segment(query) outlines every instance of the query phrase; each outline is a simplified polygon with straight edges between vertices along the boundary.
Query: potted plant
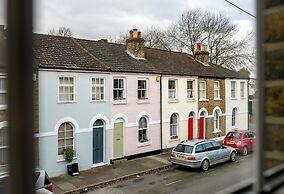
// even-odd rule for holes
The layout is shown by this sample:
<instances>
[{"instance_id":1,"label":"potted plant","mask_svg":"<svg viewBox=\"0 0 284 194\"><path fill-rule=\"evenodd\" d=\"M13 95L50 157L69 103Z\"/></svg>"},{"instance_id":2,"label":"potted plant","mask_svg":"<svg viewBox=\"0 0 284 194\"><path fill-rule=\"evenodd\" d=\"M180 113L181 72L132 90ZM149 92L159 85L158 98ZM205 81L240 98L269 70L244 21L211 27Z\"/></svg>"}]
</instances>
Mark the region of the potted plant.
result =
<instances>
[{"instance_id":1,"label":"potted plant","mask_svg":"<svg viewBox=\"0 0 284 194\"><path fill-rule=\"evenodd\" d=\"M72 163L71 165L71 163L73 160L74 155L74 151L71 147L67 147L64 151L64 157L66 162L68 162L67 169L67 173L72 176L78 175L79 173L78 163Z\"/></svg>"}]
</instances>

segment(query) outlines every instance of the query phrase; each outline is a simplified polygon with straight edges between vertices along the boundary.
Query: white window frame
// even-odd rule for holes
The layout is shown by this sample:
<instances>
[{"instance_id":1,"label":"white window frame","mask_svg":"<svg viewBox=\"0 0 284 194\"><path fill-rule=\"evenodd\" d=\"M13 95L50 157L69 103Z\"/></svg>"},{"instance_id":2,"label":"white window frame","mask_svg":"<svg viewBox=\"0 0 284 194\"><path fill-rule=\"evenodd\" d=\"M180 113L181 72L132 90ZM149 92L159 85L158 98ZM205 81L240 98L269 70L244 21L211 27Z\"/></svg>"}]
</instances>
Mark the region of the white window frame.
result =
<instances>
[{"instance_id":1,"label":"white window frame","mask_svg":"<svg viewBox=\"0 0 284 194\"><path fill-rule=\"evenodd\" d=\"M5 97L4 96L5 100L4 104L0 104L0 110L6 109L7 107L7 99L8 95L6 94L8 94L7 87L7 77L2 75L0 75L0 79L3 79L4 81L4 85L5 85L3 89L1 90L0 91L0 95L6 96Z\"/></svg>"},{"instance_id":2,"label":"white window frame","mask_svg":"<svg viewBox=\"0 0 284 194\"><path fill-rule=\"evenodd\" d=\"M237 99L237 91L236 93L237 89L237 82L235 81L231 81L231 85L230 88L231 86L230 92L231 96L230 94L231 98L235 99L236 97ZM234 89L233 87L234 84Z\"/></svg>"},{"instance_id":3,"label":"white window frame","mask_svg":"<svg viewBox=\"0 0 284 194\"><path fill-rule=\"evenodd\" d=\"M174 101L178 99L177 90L178 82L177 84L177 79L168 79L167 90L168 88L168 98L171 102L171 100ZM174 81L175 83L175 89L169 89L169 83L170 81ZM171 97L170 92L173 92L174 93L174 97Z\"/></svg>"},{"instance_id":4,"label":"white window frame","mask_svg":"<svg viewBox=\"0 0 284 194\"><path fill-rule=\"evenodd\" d=\"M246 85L244 81L241 81L240 84L240 96L241 98L245 98L245 87L246 89L245 85Z\"/></svg>"},{"instance_id":5,"label":"white window frame","mask_svg":"<svg viewBox=\"0 0 284 194\"><path fill-rule=\"evenodd\" d=\"M200 81L199 82L199 100L206 100L206 81L204 80ZM201 83L204 83L204 88L201 88ZM201 94L202 94L203 91L204 92L204 96L203 98Z\"/></svg>"},{"instance_id":6,"label":"white window frame","mask_svg":"<svg viewBox=\"0 0 284 194\"><path fill-rule=\"evenodd\" d=\"M147 78L138 78L137 83L137 99L140 100L149 100L149 79ZM139 84L138 85L139 81L146 81L146 89L140 89L138 88ZM139 98L139 94L138 96L139 91L145 91L146 95L145 98Z\"/></svg>"},{"instance_id":7,"label":"white window frame","mask_svg":"<svg viewBox=\"0 0 284 194\"><path fill-rule=\"evenodd\" d=\"M195 99L195 80L187 80L187 98L188 100L192 100ZM192 89L189 89L188 86L188 82L192 82ZM190 91L192 93L192 97L190 98L188 94L189 94Z\"/></svg>"},{"instance_id":8,"label":"white window frame","mask_svg":"<svg viewBox=\"0 0 284 194\"><path fill-rule=\"evenodd\" d=\"M64 103L75 102L75 81L76 81L74 76L70 76L65 75L61 76L58 76L58 102L60 103ZM60 97L60 87L73 87L73 99L71 100L61 100ZM64 78L72 78L73 80L73 84L60 84L60 78L63 78L64 81Z\"/></svg>"},{"instance_id":9,"label":"white window frame","mask_svg":"<svg viewBox=\"0 0 284 194\"><path fill-rule=\"evenodd\" d=\"M139 119L138 124L138 138L137 136L138 140L138 144L148 144L150 140L149 137L149 119L145 116L143 116ZM147 141L143 142L140 142L139 139L139 131L141 131L142 130L146 130L146 137ZM139 123L140 123L140 119L141 119L144 118L146 119L147 124L146 128L140 128Z\"/></svg>"},{"instance_id":10,"label":"white window frame","mask_svg":"<svg viewBox=\"0 0 284 194\"><path fill-rule=\"evenodd\" d=\"M126 78L124 77L113 77L112 84L113 84L112 92L113 96L112 94L113 101L126 101ZM115 79L122 80L123 80L123 88L114 88L114 80L117 80ZM122 90L122 99L114 99L114 91L117 90Z\"/></svg>"},{"instance_id":11,"label":"white window frame","mask_svg":"<svg viewBox=\"0 0 284 194\"><path fill-rule=\"evenodd\" d=\"M105 101L105 79L106 81L105 77L91 77L91 100L92 102L96 102ZM93 92L93 88L95 88L98 87L100 88L103 87L103 99L98 99L93 99L93 95L95 95ZM103 84L99 84L93 83L93 79L99 79L100 81L103 80ZM101 98L101 91L100 93L100 98ZM95 90L96 92L96 89Z\"/></svg>"},{"instance_id":12,"label":"white window frame","mask_svg":"<svg viewBox=\"0 0 284 194\"><path fill-rule=\"evenodd\" d=\"M214 131L219 131L220 129L220 111L219 110L215 110L213 116L214 126L213 124L214 128ZM216 116L217 114L217 118Z\"/></svg>"},{"instance_id":13,"label":"white window frame","mask_svg":"<svg viewBox=\"0 0 284 194\"><path fill-rule=\"evenodd\" d=\"M178 128L179 124L178 126L179 120L179 116L175 113L173 113L172 115L171 113L170 122L170 139L174 139L178 138L178 130L179 126ZM175 115L177 119L176 120L176 124L172 124L171 121L171 117L174 115ZM173 126L176 126L176 134L173 133L172 135L171 133L174 129L175 128L172 129Z\"/></svg>"},{"instance_id":14,"label":"white window frame","mask_svg":"<svg viewBox=\"0 0 284 194\"><path fill-rule=\"evenodd\" d=\"M220 81L214 81L214 100L219 100L220 98ZM215 96L215 92L217 92L217 96ZM217 84L217 87L215 87L215 84Z\"/></svg>"},{"instance_id":15,"label":"white window frame","mask_svg":"<svg viewBox=\"0 0 284 194\"><path fill-rule=\"evenodd\" d=\"M73 143L72 144L74 152L74 159L76 154L75 139L75 128L73 124L69 122L64 122L62 123L61 123L58 129L57 134L57 150L58 160L65 160L64 158L64 154L60 154L58 153L59 149L59 143L58 145L59 140L64 139L65 145L61 148L66 148L66 125L65 127L64 134L64 138L59 139L59 130L60 126L67 123L71 125L73 130L73 139L72 137L73 141L72 141Z\"/></svg>"}]
</instances>

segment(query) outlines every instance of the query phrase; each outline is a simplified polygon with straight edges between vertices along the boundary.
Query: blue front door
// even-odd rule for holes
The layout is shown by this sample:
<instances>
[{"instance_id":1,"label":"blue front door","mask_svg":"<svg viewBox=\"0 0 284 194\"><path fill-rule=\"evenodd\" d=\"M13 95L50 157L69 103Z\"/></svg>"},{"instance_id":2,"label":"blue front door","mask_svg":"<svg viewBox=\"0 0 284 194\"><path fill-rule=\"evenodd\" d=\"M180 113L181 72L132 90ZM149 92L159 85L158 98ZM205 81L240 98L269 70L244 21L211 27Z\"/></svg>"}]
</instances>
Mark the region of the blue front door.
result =
<instances>
[{"instance_id":1,"label":"blue front door","mask_svg":"<svg viewBox=\"0 0 284 194\"><path fill-rule=\"evenodd\" d=\"M93 130L93 164L103 162L103 127L94 127Z\"/></svg>"}]
</instances>

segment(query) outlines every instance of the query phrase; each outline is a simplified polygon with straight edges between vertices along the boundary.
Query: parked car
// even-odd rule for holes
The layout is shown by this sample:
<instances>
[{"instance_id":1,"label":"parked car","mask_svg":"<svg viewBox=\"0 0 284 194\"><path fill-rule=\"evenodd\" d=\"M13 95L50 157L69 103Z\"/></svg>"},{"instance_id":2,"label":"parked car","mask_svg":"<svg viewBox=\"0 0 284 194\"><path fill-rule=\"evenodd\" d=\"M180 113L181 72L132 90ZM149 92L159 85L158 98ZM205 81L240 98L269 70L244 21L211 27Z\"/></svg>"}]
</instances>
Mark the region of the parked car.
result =
<instances>
[{"instance_id":1,"label":"parked car","mask_svg":"<svg viewBox=\"0 0 284 194\"><path fill-rule=\"evenodd\" d=\"M246 155L250 152L254 150L254 146L256 139L255 133L253 131L249 130L239 130L235 129L228 132L223 141L223 145L229 146L234 148L240 153L245 156Z\"/></svg>"},{"instance_id":2,"label":"parked car","mask_svg":"<svg viewBox=\"0 0 284 194\"><path fill-rule=\"evenodd\" d=\"M221 163L227 161L232 161L232 162L236 161L237 151L233 148L229 147L220 145L219 143L213 140L185 140L178 144L172 151L170 155L170 159L172 163L183 166L187 166L193 168L200 168L204 171L208 170L210 166L216 164Z\"/></svg>"},{"instance_id":3,"label":"parked car","mask_svg":"<svg viewBox=\"0 0 284 194\"><path fill-rule=\"evenodd\" d=\"M53 192L53 186L49 178L47 173L43 170L39 170L39 169L35 171L36 180L35 184L36 194L52 194ZM4 175L0 176L0 193L7 193L8 181L8 175L7 173Z\"/></svg>"}]
</instances>

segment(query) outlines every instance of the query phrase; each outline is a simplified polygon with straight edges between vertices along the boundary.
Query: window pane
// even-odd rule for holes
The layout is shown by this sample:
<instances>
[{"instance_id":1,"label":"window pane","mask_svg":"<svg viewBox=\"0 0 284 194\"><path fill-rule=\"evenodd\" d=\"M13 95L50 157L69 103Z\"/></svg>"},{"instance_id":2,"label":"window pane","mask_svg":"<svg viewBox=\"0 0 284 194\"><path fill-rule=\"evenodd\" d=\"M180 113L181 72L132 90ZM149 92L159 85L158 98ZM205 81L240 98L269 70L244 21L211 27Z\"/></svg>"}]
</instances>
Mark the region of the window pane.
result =
<instances>
[{"instance_id":1,"label":"window pane","mask_svg":"<svg viewBox=\"0 0 284 194\"><path fill-rule=\"evenodd\" d=\"M168 85L168 89L175 89L175 80L169 80Z\"/></svg>"},{"instance_id":2,"label":"window pane","mask_svg":"<svg viewBox=\"0 0 284 194\"><path fill-rule=\"evenodd\" d=\"M147 119L145 117L141 117L143 118L140 118L139 123L139 128L147 128Z\"/></svg>"}]
</instances>

